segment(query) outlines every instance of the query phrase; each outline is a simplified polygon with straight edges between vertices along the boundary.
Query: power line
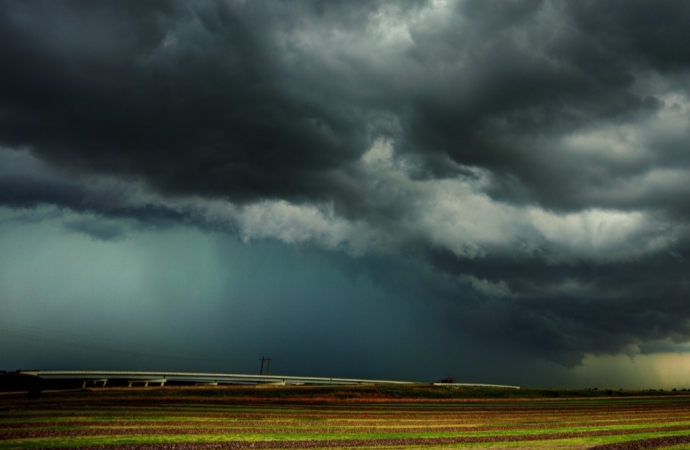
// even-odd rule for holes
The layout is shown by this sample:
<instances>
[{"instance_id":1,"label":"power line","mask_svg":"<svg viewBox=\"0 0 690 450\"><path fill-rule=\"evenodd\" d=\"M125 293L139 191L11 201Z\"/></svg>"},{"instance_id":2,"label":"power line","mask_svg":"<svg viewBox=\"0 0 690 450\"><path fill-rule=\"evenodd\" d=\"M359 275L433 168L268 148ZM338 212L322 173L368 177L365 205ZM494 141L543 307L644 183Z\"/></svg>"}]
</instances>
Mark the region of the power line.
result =
<instances>
[{"instance_id":1,"label":"power line","mask_svg":"<svg viewBox=\"0 0 690 450\"><path fill-rule=\"evenodd\" d=\"M124 354L169 359L220 362L227 362L227 355L212 352L198 351L192 349L163 347L149 344L140 344L126 341L103 338L96 338L86 335L11 323L0 321L0 335L13 338L47 343L53 345L58 345L95 351ZM86 339L92 342L96 341L129 346L134 346L176 352L181 351L210 356L206 357L171 355L167 355L156 352L143 352L136 350L120 349L98 345L88 344L81 342L75 342L72 338Z\"/></svg>"},{"instance_id":2,"label":"power line","mask_svg":"<svg viewBox=\"0 0 690 450\"><path fill-rule=\"evenodd\" d=\"M96 351L133 355L168 359L189 360L216 362L226 362L218 359L201 358L178 356L157 354L115 349L103 347L80 343L71 342L58 339L41 336L32 335L25 333L14 331L0 330L0 335L8 337L35 341L47 343L53 345L59 345Z\"/></svg>"},{"instance_id":3,"label":"power line","mask_svg":"<svg viewBox=\"0 0 690 450\"><path fill-rule=\"evenodd\" d=\"M4 327L16 328L13 330L5 330L11 332L24 332L29 330L32 336L37 335L37 332L47 338L52 339L56 337L50 334L77 338L92 341L96 340L101 342L132 346L175 352L185 352L199 354L204 354L211 357L224 357L227 355L219 353L204 351L199 351L190 348L178 347L174 348L150 344L119 340L100 337L97 338L92 335L88 335L68 332L25 325L16 324L0 321L0 331Z\"/></svg>"}]
</instances>

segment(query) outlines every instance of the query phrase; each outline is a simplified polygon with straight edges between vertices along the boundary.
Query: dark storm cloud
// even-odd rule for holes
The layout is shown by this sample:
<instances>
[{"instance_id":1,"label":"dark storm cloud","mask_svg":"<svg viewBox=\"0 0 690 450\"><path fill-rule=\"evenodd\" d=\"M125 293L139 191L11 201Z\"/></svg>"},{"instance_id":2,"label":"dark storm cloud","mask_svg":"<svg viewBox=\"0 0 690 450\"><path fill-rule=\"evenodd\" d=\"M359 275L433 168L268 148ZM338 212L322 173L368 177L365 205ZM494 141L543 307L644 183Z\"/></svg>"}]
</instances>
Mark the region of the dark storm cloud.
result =
<instances>
[{"instance_id":1,"label":"dark storm cloud","mask_svg":"<svg viewBox=\"0 0 690 450\"><path fill-rule=\"evenodd\" d=\"M71 220L65 223L65 227L72 231L85 233L97 239L107 240L116 238L124 234L124 228L116 223L98 223L98 218L113 219L131 218L137 220L142 226L164 228L188 219L188 215L161 205L128 203L116 186L96 186L83 179L71 178L65 173L51 171L49 167L34 158L26 152L14 152L0 149L0 207L19 209L33 209L45 205L55 205L78 213L95 214L95 217Z\"/></svg>"},{"instance_id":2,"label":"dark storm cloud","mask_svg":"<svg viewBox=\"0 0 690 450\"><path fill-rule=\"evenodd\" d=\"M79 186L32 179L28 179L25 177L7 176L0 178L0 204L18 208L27 207L33 207L39 204L56 204L71 207L75 207L83 198L85 194Z\"/></svg>"},{"instance_id":3,"label":"dark storm cloud","mask_svg":"<svg viewBox=\"0 0 690 450\"><path fill-rule=\"evenodd\" d=\"M566 8L582 31L603 47L609 49L609 55L620 61L629 60L633 63L664 72L686 71L690 65L690 50L681 43L690 38L690 31L683 25L690 12L690 5L682 1L665 1L654 4L641 0L625 1L619 0L603 2L586 1L566 3ZM593 10L598 14L590 14Z\"/></svg>"},{"instance_id":4,"label":"dark storm cloud","mask_svg":"<svg viewBox=\"0 0 690 450\"><path fill-rule=\"evenodd\" d=\"M473 302L454 302L453 307L460 313L455 316L464 328L471 329L499 342L504 341L538 350L544 356L567 365L574 365L580 362L585 353L599 354L626 351L632 352L644 342L653 342L669 338L677 342L687 342L690 330L687 319L690 315L690 309L684 299L690 295L687 264L673 255L661 253L645 259L618 264L582 263L556 267L540 257L521 259L495 257L471 261L463 260L446 253L437 253L429 256L436 266L453 275L471 275L479 279L496 283L502 281L512 288L512 295L501 297L486 297ZM686 240L682 245L682 253L690 252L690 241Z\"/></svg>"},{"instance_id":5,"label":"dark storm cloud","mask_svg":"<svg viewBox=\"0 0 690 450\"><path fill-rule=\"evenodd\" d=\"M222 196L240 200L266 197L311 198L329 195L323 173L358 158L368 145L362 116L367 114L346 98L351 92L337 92L338 84L318 79L334 75L327 69L314 67L286 42L276 42L278 33L288 33L299 25L300 13L335 21L333 27L363 24L372 5L361 12L361 5L333 5L317 2L294 7L278 3L257 5L210 2L199 6L168 2L130 8L125 5L83 7L73 2L43 2L28 4L4 2L0 57L9 64L0 81L3 116L0 126L3 144L29 146L47 160L80 170L140 176L165 192Z\"/></svg>"},{"instance_id":6,"label":"dark storm cloud","mask_svg":"<svg viewBox=\"0 0 690 450\"><path fill-rule=\"evenodd\" d=\"M661 6L642 2L461 2L437 29L424 22L408 27L413 43L382 70L362 58L367 48L344 51L331 33L366 34L377 15L414 14L424 2L409 2L386 8L385 2L265 2L257 5L235 2L208 2L192 5L169 1L88 5L74 2L4 2L0 56L8 63L0 81L1 110L0 137L7 146L28 146L48 160L80 170L139 176L165 192L207 195L246 201L269 197L296 200L333 200L353 213L362 213L360 197L328 175L331 171L347 168L369 148L373 137L393 133L378 118L390 113L401 121L399 151L420 153L433 174L455 174L454 167L438 163L442 154L463 165L489 168L498 176L488 193L509 201L539 202L554 208L576 209L597 204L598 190L589 195L580 194L582 184L604 188L619 175L641 174L650 168L650 160L628 163L600 160L596 171L570 169L589 165L591 157L553 152L560 136L600 124L632 123L660 109L661 99L633 88L641 70L679 73L689 67L681 17L689 16L684 2L662 2ZM656 154L655 167L688 165L687 154L677 152L687 136L683 136ZM309 49L309 39L334 39L322 48ZM515 179L521 189L506 187L505 179ZM602 207L616 207L616 201L600 201Z\"/></svg>"},{"instance_id":7,"label":"dark storm cloud","mask_svg":"<svg viewBox=\"0 0 690 450\"><path fill-rule=\"evenodd\" d=\"M608 125L635 124L658 111L664 101L636 86L650 73L685 76L690 65L683 43L688 29L680 24L690 13L685 2L664 2L660 5L644 2L499 2L470 1L459 3L460 14L442 30L414 29L412 35L417 44L414 54L427 64L458 64L458 70L438 79L425 95L415 99L408 120L405 144L410 151L448 153L457 163L488 167L498 175L496 184L488 191L494 196L511 201L538 202L552 208L575 209L591 206L618 207L617 201L601 201L598 189L586 196L581 186L603 189L616 179L642 173L653 167L687 166L690 160L684 149L688 137L687 133L671 141L654 143L654 156L638 161L608 161L604 156L580 155L557 151L560 138ZM523 196L516 196L514 186L504 181L511 178L517 180ZM445 53L434 55L437 48L445 48ZM647 199L646 207L653 205L655 199ZM681 90L687 92L687 82Z\"/></svg>"},{"instance_id":8,"label":"dark storm cloud","mask_svg":"<svg viewBox=\"0 0 690 450\"><path fill-rule=\"evenodd\" d=\"M690 6L686 1L458 1L442 7L426 1L279 1L25 2L0 0L0 146L26 150L49 165L42 174L0 172L0 203L16 208L48 203L111 217L133 217L144 222L199 220L175 200L228 201L234 206L282 200L301 206L333 204L325 226L339 219L373 228L373 243L393 237L395 250L419 262L432 273L413 288L380 268L374 276L391 289L424 292L449 305L463 328L530 348L568 365L578 362L584 353L619 352L649 341L669 338L687 342L690 311L681 301L688 296L688 224L690 53L688 49ZM88 180L99 175L141 183L161 197L149 203L119 199L111 190L94 190ZM117 239L122 229L77 220L68 227L101 239ZM467 188L455 191L442 182L450 180ZM330 248L342 243L339 227ZM264 215L251 223L264 227ZM535 220L529 207L541 211ZM390 143L390 155L380 143Z\"/></svg>"},{"instance_id":9,"label":"dark storm cloud","mask_svg":"<svg viewBox=\"0 0 690 450\"><path fill-rule=\"evenodd\" d=\"M101 220L76 219L78 220L67 221L64 225L66 229L72 232L85 234L97 240L108 241L115 241L121 238L126 234L126 230L120 224L105 223Z\"/></svg>"}]
</instances>

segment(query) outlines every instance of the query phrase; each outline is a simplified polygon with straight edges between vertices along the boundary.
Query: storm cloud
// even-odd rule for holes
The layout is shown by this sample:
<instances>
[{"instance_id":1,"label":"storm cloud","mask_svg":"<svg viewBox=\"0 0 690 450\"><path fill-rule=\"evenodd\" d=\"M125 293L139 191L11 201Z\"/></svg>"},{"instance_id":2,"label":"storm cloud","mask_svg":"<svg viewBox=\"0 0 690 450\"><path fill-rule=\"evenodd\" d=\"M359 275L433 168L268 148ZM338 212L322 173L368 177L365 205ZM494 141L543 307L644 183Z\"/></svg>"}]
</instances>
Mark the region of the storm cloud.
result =
<instances>
[{"instance_id":1,"label":"storm cloud","mask_svg":"<svg viewBox=\"0 0 690 450\"><path fill-rule=\"evenodd\" d=\"M389 1L188 1L178 0L103 2L2 0L0 12L0 204L12 211L52 206L78 216L62 222L66 231L117 244L133 229L159 230L185 226L229 234L251 245L266 239L337 254L343 273L363 272L401 302L428 302L446 312L451 328L572 368L589 355L635 354L656 342L690 342L690 275L686 260L690 246L690 30L688 1L431 0ZM391 261L404 261L404 271Z\"/></svg>"}]
</instances>

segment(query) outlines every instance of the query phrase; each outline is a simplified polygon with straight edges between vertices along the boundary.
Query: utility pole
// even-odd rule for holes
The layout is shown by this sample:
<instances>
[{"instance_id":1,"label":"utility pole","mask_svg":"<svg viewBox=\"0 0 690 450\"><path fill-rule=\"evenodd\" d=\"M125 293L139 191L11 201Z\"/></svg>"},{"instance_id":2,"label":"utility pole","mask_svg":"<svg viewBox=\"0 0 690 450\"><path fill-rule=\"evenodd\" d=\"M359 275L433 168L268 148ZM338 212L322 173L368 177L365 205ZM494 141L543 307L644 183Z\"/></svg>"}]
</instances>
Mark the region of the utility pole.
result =
<instances>
[{"instance_id":1,"label":"utility pole","mask_svg":"<svg viewBox=\"0 0 690 450\"><path fill-rule=\"evenodd\" d=\"M266 374L268 374L270 369L270 363L272 360L272 358L267 358L263 356L260 358L261 364L260 371L260 375L262 375L264 374L263 370L264 364L264 362L267 362Z\"/></svg>"}]
</instances>

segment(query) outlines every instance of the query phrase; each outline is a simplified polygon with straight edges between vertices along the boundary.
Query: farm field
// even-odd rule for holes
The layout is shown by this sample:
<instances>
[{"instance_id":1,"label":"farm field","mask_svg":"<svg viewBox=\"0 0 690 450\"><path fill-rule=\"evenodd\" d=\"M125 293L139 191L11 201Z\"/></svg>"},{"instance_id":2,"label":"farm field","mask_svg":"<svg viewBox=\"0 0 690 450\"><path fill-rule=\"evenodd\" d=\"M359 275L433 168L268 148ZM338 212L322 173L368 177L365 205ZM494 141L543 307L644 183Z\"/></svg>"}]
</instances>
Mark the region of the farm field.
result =
<instances>
[{"instance_id":1,"label":"farm field","mask_svg":"<svg viewBox=\"0 0 690 450\"><path fill-rule=\"evenodd\" d=\"M0 449L72 448L135 449L189 449L380 448L494 448L586 449L690 448L690 395L612 395L597 398L590 390L587 397L569 397L565 391L549 398L538 397L539 392L503 393L499 391L465 390L461 392L444 388L384 388L365 386L361 387L203 388L104 388L63 392L45 392L36 398L16 394L0 396ZM514 398L489 398L508 394Z\"/></svg>"}]
</instances>

